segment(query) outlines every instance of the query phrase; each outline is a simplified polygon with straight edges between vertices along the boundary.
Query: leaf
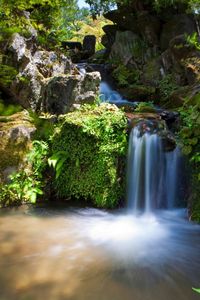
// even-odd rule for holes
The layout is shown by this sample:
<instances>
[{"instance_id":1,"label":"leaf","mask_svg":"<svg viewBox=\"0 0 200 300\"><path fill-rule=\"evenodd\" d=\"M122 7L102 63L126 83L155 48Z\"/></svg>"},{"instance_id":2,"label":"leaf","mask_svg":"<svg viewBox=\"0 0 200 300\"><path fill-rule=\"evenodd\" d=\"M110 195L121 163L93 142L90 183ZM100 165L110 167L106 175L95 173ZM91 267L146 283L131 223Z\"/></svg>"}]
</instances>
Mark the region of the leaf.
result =
<instances>
[{"instance_id":1,"label":"leaf","mask_svg":"<svg viewBox=\"0 0 200 300\"><path fill-rule=\"evenodd\" d=\"M66 160L66 157L64 157L60 159L56 166L56 179L59 177L62 170L63 165Z\"/></svg>"},{"instance_id":2,"label":"leaf","mask_svg":"<svg viewBox=\"0 0 200 300\"><path fill-rule=\"evenodd\" d=\"M192 286L192 290L198 293L200 293L200 288L193 288Z\"/></svg>"},{"instance_id":3,"label":"leaf","mask_svg":"<svg viewBox=\"0 0 200 300\"><path fill-rule=\"evenodd\" d=\"M49 166L52 166L54 169L58 161L58 158L56 158L52 156L52 157L49 158L48 161Z\"/></svg>"}]
</instances>

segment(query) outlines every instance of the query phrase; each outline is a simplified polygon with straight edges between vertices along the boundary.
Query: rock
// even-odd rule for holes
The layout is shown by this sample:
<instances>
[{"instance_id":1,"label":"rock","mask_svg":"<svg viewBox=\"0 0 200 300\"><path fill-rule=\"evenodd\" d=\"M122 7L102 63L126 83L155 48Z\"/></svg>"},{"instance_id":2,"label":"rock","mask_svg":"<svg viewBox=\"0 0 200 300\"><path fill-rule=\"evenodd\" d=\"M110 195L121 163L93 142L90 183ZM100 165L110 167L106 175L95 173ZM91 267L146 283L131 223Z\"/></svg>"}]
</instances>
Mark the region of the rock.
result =
<instances>
[{"instance_id":1,"label":"rock","mask_svg":"<svg viewBox=\"0 0 200 300\"><path fill-rule=\"evenodd\" d=\"M0 117L0 158L1 156L0 165L0 181L7 181L9 176L13 171L17 171L19 167L23 165L26 153L30 149L31 145L31 140L36 129L34 125L31 122L28 113L25 111L18 113L8 117Z\"/></svg>"},{"instance_id":2,"label":"rock","mask_svg":"<svg viewBox=\"0 0 200 300\"><path fill-rule=\"evenodd\" d=\"M162 62L159 56L158 58L154 58L150 60L145 64L143 68L142 81L148 84L150 84L154 86L158 86L157 85L162 78L163 74L162 66Z\"/></svg>"},{"instance_id":3,"label":"rock","mask_svg":"<svg viewBox=\"0 0 200 300\"><path fill-rule=\"evenodd\" d=\"M196 55L189 57L186 59L181 61L184 67L185 75L187 82L189 85L193 85L199 83L200 81L200 54L199 51Z\"/></svg>"},{"instance_id":4,"label":"rock","mask_svg":"<svg viewBox=\"0 0 200 300\"><path fill-rule=\"evenodd\" d=\"M191 16L183 14L179 14L181 15L173 15L171 19L166 23L164 24L163 29L161 35L160 42L161 48L162 50L166 50L168 48L170 41L175 37L184 34L190 35L197 30L196 29L195 23Z\"/></svg>"},{"instance_id":5,"label":"rock","mask_svg":"<svg viewBox=\"0 0 200 300\"><path fill-rule=\"evenodd\" d=\"M11 65L17 68L25 68L27 64L31 61L31 53L29 49L28 50L26 40L24 37L17 33L15 33L8 42L7 49L9 60L10 65Z\"/></svg>"},{"instance_id":6,"label":"rock","mask_svg":"<svg viewBox=\"0 0 200 300\"><path fill-rule=\"evenodd\" d=\"M100 72L92 72L79 75L62 75L48 79L42 89L41 98L41 107L43 111L51 113L59 114L63 114L72 110L73 110L74 104L94 103L98 94L100 81Z\"/></svg>"},{"instance_id":7,"label":"rock","mask_svg":"<svg viewBox=\"0 0 200 300\"><path fill-rule=\"evenodd\" d=\"M158 38L160 30L160 22L158 18L149 14L148 11L142 11L139 15L137 21L137 26L139 30L139 31L145 40L146 41L147 41L150 46L154 46L159 44L159 40Z\"/></svg>"},{"instance_id":8,"label":"rock","mask_svg":"<svg viewBox=\"0 0 200 300\"><path fill-rule=\"evenodd\" d=\"M115 36L118 29L118 26L114 25L106 25L102 28L103 30L106 34L102 36L101 42L106 49L107 49L109 53L110 51L112 46L115 40Z\"/></svg>"},{"instance_id":9,"label":"rock","mask_svg":"<svg viewBox=\"0 0 200 300\"><path fill-rule=\"evenodd\" d=\"M141 50L137 49L140 42L140 39L138 35L130 31L126 31L122 32L117 30L114 44L112 46L110 54L110 59L113 59L119 61L125 65L129 64L130 61L134 58L139 62L141 61L140 54Z\"/></svg>"},{"instance_id":10,"label":"rock","mask_svg":"<svg viewBox=\"0 0 200 300\"><path fill-rule=\"evenodd\" d=\"M164 110L159 113L159 114L161 118L161 119L165 120L166 123L169 129L170 129L178 125L180 121L180 114L177 112Z\"/></svg>"},{"instance_id":11,"label":"rock","mask_svg":"<svg viewBox=\"0 0 200 300\"><path fill-rule=\"evenodd\" d=\"M27 53L27 48L25 38L17 33L14 33L12 37L9 44L9 51L11 51L14 56L16 61L18 62L18 61L22 60L23 57L26 56L28 57L30 54L31 53Z\"/></svg>"},{"instance_id":12,"label":"rock","mask_svg":"<svg viewBox=\"0 0 200 300\"><path fill-rule=\"evenodd\" d=\"M12 92L18 100L19 104L23 107L27 109L31 108L34 112L40 106L40 102L39 100L40 98L41 88L43 84L44 77L43 76L39 71L34 63L30 62L16 77L16 78L12 83L10 88Z\"/></svg>"},{"instance_id":13,"label":"rock","mask_svg":"<svg viewBox=\"0 0 200 300\"><path fill-rule=\"evenodd\" d=\"M106 49L102 49L100 50L95 52L95 54L88 59L88 62L93 64L97 63L95 64L104 64L105 60L107 56L107 51ZM87 70L85 71L89 72L92 70L89 70L93 67L88 66Z\"/></svg>"},{"instance_id":14,"label":"rock","mask_svg":"<svg viewBox=\"0 0 200 300\"><path fill-rule=\"evenodd\" d=\"M62 41L61 44L64 49L68 48L72 50L77 50L81 51L82 49L82 44L80 42L68 41Z\"/></svg>"},{"instance_id":15,"label":"rock","mask_svg":"<svg viewBox=\"0 0 200 300\"><path fill-rule=\"evenodd\" d=\"M120 93L121 94L123 95L125 99L127 99L131 101L151 101L155 93L155 88L151 86L143 85L132 85L132 86L125 88L121 88L119 89Z\"/></svg>"},{"instance_id":16,"label":"rock","mask_svg":"<svg viewBox=\"0 0 200 300\"><path fill-rule=\"evenodd\" d=\"M36 51L34 55L33 56L32 61L36 66L41 74L46 78L50 77L57 76L60 74L64 74L71 71L71 62L62 54L59 55L52 51L48 51L42 50L44 51Z\"/></svg>"},{"instance_id":17,"label":"rock","mask_svg":"<svg viewBox=\"0 0 200 300\"><path fill-rule=\"evenodd\" d=\"M30 108L34 111L42 110L56 114L63 113L70 110L74 103L93 103L97 96L99 88L100 78L99 73L94 73L89 74L85 71L82 75L76 68L72 68L72 64L68 58L62 54L59 54L53 51L40 50L36 51L32 54L28 49L26 43L26 39L17 34L12 37L9 47L19 72L15 79L10 86L10 90L20 104L25 108ZM94 36L87 36L85 40L85 51L87 50L90 54L94 52L95 42Z\"/></svg>"},{"instance_id":18,"label":"rock","mask_svg":"<svg viewBox=\"0 0 200 300\"><path fill-rule=\"evenodd\" d=\"M137 24L137 19L135 13L131 10L124 8L120 8L120 10L112 10L108 12L104 15L106 19L110 20L115 24L117 24L117 26L119 29L120 30L125 31L129 30L128 31L136 32L138 31Z\"/></svg>"},{"instance_id":19,"label":"rock","mask_svg":"<svg viewBox=\"0 0 200 300\"><path fill-rule=\"evenodd\" d=\"M91 35L86 35L83 40L83 48L84 56L88 55L87 56L89 57L91 56L95 53L96 37L97 36Z\"/></svg>"},{"instance_id":20,"label":"rock","mask_svg":"<svg viewBox=\"0 0 200 300\"><path fill-rule=\"evenodd\" d=\"M71 67L70 61L62 54L56 54L55 52L42 50L36 52L32 54L27 45L28 41L23 37L18 34L14 34L8 43L8 49L10 61L10 64L15 66L19 73L18 74L11 84L10 89L16 100L26 109L30 108L35 111L40 108L40 103L41 89L43 85L45 78L56 76L70 71Z\"/></svg>"}]
</instances>

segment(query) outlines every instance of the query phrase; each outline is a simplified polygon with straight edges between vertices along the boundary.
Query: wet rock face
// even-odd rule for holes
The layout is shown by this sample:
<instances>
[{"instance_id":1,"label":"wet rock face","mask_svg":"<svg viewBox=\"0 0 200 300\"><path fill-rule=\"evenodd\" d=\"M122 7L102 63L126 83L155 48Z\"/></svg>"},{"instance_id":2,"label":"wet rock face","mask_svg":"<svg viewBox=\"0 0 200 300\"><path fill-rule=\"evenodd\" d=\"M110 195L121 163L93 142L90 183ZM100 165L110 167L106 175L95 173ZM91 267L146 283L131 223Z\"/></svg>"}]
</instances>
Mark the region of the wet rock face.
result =
<instances>
[{"instance_id":1,"label":"wet rock face","mask_svg":"<svg viewBox=\"0 0 200 300\"><path fill-rule=\"evenodd\" d=\"M141 119L141 115L139 113L138 116L136 114L134 121L133 123L132 121L132 128L136 126L139 130L141 136L147 133L148 134L158 134L161 140L164 151L173 151L176 147L176 141L172 133L166 128L166 123L162 120L161 120L159 116L155 114L154 116L152 113L152 116L147 114L143 115L143 119Z\"/></svg>"},{"instance_id":2,"label":"wet rock face","mask_svg":"<svg viewBox=\"0 0 200 300\"><path fill-rule=\"evenodd\" d=\"M36 129L31 122L27 112L20 112L8 117L0 117L0 158L1 156L0 165L0 181L8 181L9 175L15 171L17 171L19 167L23 165L25 157L27 152L30 148L31 144L31 140Z\"/></svg>"}]
</instances>

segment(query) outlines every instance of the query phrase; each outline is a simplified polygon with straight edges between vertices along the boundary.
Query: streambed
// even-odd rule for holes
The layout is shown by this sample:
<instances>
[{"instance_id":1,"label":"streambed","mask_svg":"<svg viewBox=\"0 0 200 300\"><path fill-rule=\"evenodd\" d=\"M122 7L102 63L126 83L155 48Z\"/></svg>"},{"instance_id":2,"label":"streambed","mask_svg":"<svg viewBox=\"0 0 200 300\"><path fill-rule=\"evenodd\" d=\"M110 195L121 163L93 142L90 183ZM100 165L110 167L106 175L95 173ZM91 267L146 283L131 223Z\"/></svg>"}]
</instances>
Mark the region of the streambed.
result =
<instances>
[{"instance_id":1,"label":"streambed","mask_svg":"<svg viewBox=\"0 0 200 300\"><path fill-rule=\"evenodd\" d=\"M108 212L101 210L88 208L71 208L23 206L19 208L2 209L0 215L0 300L36 300L42 299L55 300L59 299L82 300L141 300L192 300L199 299L200 295L193 291L191 287L200 287L200 226L187 222L185 210L158 211L153 214L136 216L126 211Z\"/></svg>"}]
</instances>

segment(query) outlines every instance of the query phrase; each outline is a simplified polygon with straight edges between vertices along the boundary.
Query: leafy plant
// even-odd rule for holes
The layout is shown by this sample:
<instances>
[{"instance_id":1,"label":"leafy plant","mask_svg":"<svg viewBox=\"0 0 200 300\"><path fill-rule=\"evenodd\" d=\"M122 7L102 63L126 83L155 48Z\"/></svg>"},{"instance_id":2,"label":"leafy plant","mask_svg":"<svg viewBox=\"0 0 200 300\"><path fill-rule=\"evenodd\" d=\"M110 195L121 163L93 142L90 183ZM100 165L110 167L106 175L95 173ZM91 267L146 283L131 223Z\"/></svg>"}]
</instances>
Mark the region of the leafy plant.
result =
<instances>
[{"instance_id":1,"label":"leafy plant","mask_svg":"<svg viewBox=\"0 0 200 300\"><path fill-rule=\"evenodd\" d=\"M191 35L188 35L186 39L188 44L195 48L196 50L200 50L200 42L198 37L197 32L195 32Z\"/></svg>"},{"instance_id":2,"label":"leafy plant","mask_svg":"<svg viewBox=\"0 0 200 300\"><path fill-rule=\"evenodd\" d=\"M179 133L179 136L182 148L183 153L189 158L190 165L192 170L192 174L191 189L192 189L191 200L192 207L191 208L191 219L200 222L200 185L199 187L200 179L200 107L199 96L197 96L195 102L191 104L191 99L187 99L184 104L182 108L180 108L180 112L182 123L181 129Z\"/></svg>"},{"instance_id":3,"label":"leafy plant","mask_svg":"<svg viewBox=\"0 0 200 300\"><path fill-rule=\"evenodd\" d=\"M135 112L143 113L144 112L155 112L155 110L154 106L152 102L141 102L139 103L138 104L136 108L135 107Z\"/></svg>"},{"instance_id":4,"label":"leafy plant","mask_svg":"<svg viewBox=\"0 0 200 300\"><path fill-rule=\"evenodd\" d=\"M67 160L67 156L68 156L66 151L59 151L55 153L48 159L48 163L50 167L51 166L55 169L56 173L56 178L57 180L59 176L60 176L64 166L65 161Z\"/></svg>"},{"instance_id":5,"label":"leafy plant","mask_svg":"<svg viewBox=\"0 0 200 300\"><path fill-rule=\"evenodd\" d=\"M52 155L48 163L54 166L56 170L55 187L60 197L84 198L86 200L91 200L96 205L100 207L114 207L124 192L124 176L123 172L126 156L127 143L125 130L127 122L124 113L111 104L104 104L99 106L94 106L85 105L79 110L63 116L60 124L52 137Z\"/></svg>"},{"instance_id":6,"label":"leafy plant","mask_svg":"<svg viewBox=\"0 0 200 300\"><path fill-rule=\"evenodd\" d=\"M129 69L124 65L122 64L118 64L118 67L114 69L113 73L112 74L113 76L121 86L126 86L132 83L134 83L138 81L140 76L140 74L139 70Z\"/></svg>"},{"instance_id":7,"label":"leafy plant","mask_svg":"<svg viewBox=\"0 0 200 300\"><path fill-rule=\"evenodd\" d=\"M48 152L48 146L46 142L40 141L34 141L33 146L31 150L27 156L26 168L22 169L18 172L10 176L10 183L6 184L1 184L2 189L0 193L0 202L1 206L4 206L12 204L19 204L25 202L35 203L38 195L43 195L43 188L44 184L43 179L43 172L47 165L47 161L46 157Z\"/></svg>"},{"instance_id":8,"label":"leafy plant","mask_svg":"<svg viewBox=\"0 0 200 300\"><path fill-rule=\"evenodd\" d=\"M192 290L198 293L200 293L200 288L192 288Z\"/></svg>"},{"instance_id":9,"label":"leafy plant","mask_svg":"<svg viewBox=\"0 0 200 300\"><path fill-rule=\"evenodd\" d=\"M159 81L159 86L158 86L160 93L160 95L163 101L166 102L171 94L178 88L178 86L175 81L172 75L171 74L167 74L163 79Z\"/></svg>"},{"instance_id":10,"label":"leafy plant","mask_svg":"<svg viewBox=\"0 0 200 300\"><path fill-rule=\"evenodd\" d=\"M9 116L13 114L22 110L21 106L12 104L6 105L3 103L4 102L0 100L0 116Z\"/></svg>"}]
</instances>

